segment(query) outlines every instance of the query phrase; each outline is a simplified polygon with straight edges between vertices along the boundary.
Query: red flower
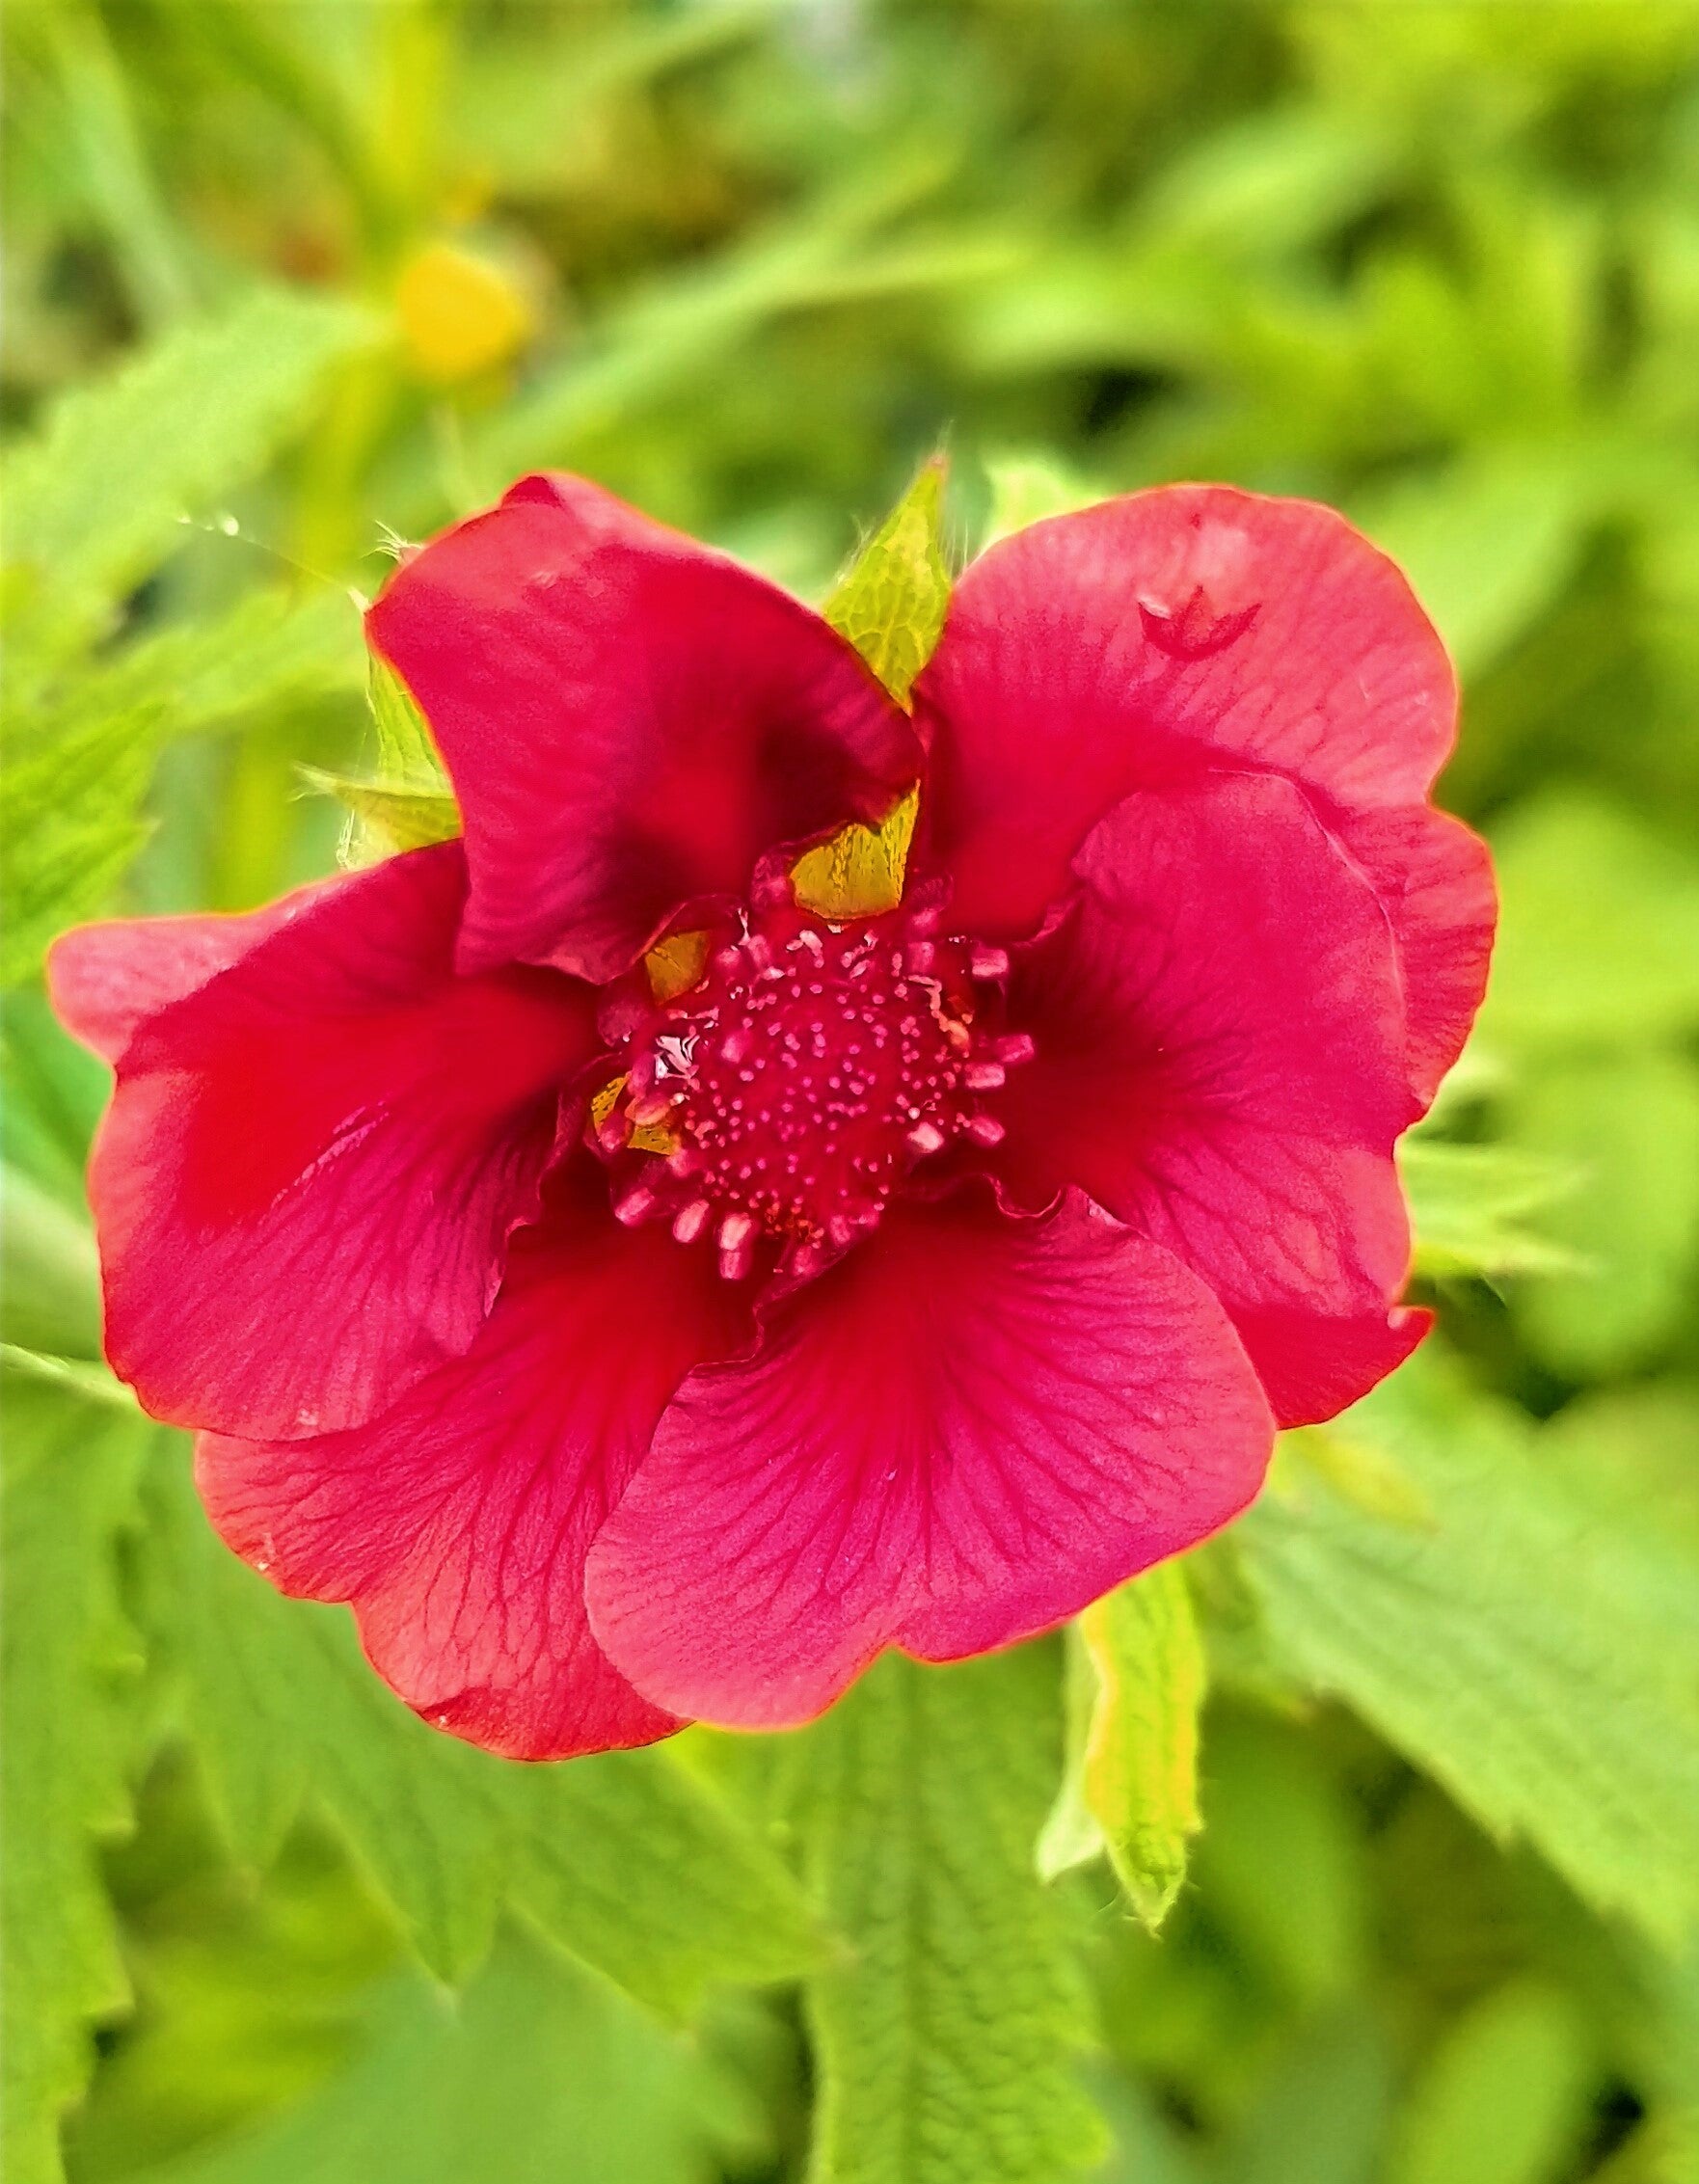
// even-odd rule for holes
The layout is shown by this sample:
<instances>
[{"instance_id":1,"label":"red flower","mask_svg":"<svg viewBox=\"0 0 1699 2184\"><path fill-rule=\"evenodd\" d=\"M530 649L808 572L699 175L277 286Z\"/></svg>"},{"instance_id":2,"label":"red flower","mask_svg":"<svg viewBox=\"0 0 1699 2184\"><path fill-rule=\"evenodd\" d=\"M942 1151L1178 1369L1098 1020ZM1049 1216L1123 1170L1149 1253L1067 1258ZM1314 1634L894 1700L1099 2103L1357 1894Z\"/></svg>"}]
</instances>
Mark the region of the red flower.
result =
<instances>
[{"instance_id":1,"label":"red flower","mask_svg":"<svg viewBox=\"0 0 1699 2184\"><path fill-rule=\"evenodd\" d=\"M1033 526L969 568L907 715L830 629L785 594L575 479L534 477L411 559L370 614L371 636L429 716L461 800L466 838L312 887L255 916L114 924L68 935L51 964L56 1006L119 1080L92 1164L112 1362L156 1416L198 1429L201 1492L230 1546L290 1593L353 1603L373 1663L432 1721L503 1752L539 1757L649 1740L688 1716L763 1727L813 1716L886 1644L944 1659L1024 1637L1222 1525L1257 1492L1273 1424L1325 1417L1386 1374L1419 1339L1426 1315L1395 1309L1409 1245L1390 1150L1456 1055L1481 992L1494 913L1485 851L1424 798L1453 735L1454 685L1443 649L1395 569L1326 509L1209 487L1153 491ZM828 920L797 905L787 874L803 845L883 815L924 781L908 893L897 910Z\"/></svg>"}]
</instances>

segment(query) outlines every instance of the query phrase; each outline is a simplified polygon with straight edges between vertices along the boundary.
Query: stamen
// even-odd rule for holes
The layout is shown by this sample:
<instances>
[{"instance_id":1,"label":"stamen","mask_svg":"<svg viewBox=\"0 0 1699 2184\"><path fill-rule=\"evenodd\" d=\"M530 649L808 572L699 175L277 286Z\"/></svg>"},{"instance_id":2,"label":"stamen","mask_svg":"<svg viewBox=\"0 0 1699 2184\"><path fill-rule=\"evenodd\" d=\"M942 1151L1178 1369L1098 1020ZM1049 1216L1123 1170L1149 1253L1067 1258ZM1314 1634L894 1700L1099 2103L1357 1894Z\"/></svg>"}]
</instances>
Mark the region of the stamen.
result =
<instances>
[{"instance_id":1,"label":"stamen","mask_svg":"<svg viewBox=\"0 0 1699 2184\"><path fill-rule=\"evenodd\" d=\"M614 1209L628 1225L662 1216L682 1245L712 1234L722 1277L741 1281L761 1262L805 1280L870 1234L913 1170L957 1143L989 1149L1002 1141L1004 1124L981 1106L1035 1050L1028 1035L999 1033L1008 952L945 934L938 903L839 924L765 897L744 918L742 938L711 956L695 986L660 1003L626 1055L623 1091L596 1133L605 1151L634 1149L652 1155Z\"/></svg>"},{"instance_id":2,"label":"stamen","mask_svg":"<svg viewBox=\"0 0 1699 2184\"><path fill-rule=\"evenodd\" d=\"M711 1218L713 1207L706 1198L698 1198L688 1202L675 1216L672 1223L672 1234L681 1243L692 1243L703 1231Z\"/></svg>"}]
</instances>

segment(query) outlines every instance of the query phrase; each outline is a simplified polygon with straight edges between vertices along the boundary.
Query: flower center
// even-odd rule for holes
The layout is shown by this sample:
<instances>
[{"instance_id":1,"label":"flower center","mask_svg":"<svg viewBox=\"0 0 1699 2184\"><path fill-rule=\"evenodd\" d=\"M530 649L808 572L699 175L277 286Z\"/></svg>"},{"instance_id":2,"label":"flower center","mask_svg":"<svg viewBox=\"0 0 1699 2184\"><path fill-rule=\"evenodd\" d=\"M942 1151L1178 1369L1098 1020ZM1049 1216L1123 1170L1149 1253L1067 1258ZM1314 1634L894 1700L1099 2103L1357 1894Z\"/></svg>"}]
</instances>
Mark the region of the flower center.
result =
<instances>
[{"instance_id":1,"label":"flower center","mask_svg":"<svg viewBox=\"0 0 1699 2184\"><path fill-rule=\"evenodd\" d=\"M700 984L663 1008L635 1038L623 1094L598 1134L608 1150L645 1142L659 1146L616 1198L615 1212L628 1223L667 1216L686 1244L713 1229L727 1277L748 1274L761 1239L778 1239L782 1266L809 1273L869 1232L915 1167L960 1141L989 1148L1004 1133L983 1101L1004 1084L1007 1067L1032 1052L1030 1039L989 1035L983 1019L999 1012L1007 955L939 931L940 914L930 907L838 925L787 905L757 915L743 937L712 956Z\"/></svg>"}]
</instances>

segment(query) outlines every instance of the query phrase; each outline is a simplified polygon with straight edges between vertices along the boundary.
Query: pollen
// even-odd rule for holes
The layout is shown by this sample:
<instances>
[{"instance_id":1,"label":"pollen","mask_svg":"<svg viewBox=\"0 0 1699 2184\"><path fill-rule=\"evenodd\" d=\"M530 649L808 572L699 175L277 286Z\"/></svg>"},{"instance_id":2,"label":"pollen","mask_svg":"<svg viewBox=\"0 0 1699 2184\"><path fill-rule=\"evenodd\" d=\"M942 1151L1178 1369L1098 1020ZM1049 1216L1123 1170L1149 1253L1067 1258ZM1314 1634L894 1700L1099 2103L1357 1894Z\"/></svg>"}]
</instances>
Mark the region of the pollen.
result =
<instances>
[{"instance_id":1,"label":"pollen","mask_svg":"<svg viewBox=\"0 0 1699 2184\"><path fill-rule=\"evenodd\" d=\"M786 1270L810 1273L871 1232L916 1169L957 1147L971 1154L998 1144L1004 1130L984 1104L1032 1042L994 1035L1009 962L1005 954L940 933L940 913L930 906L846 924L831 923L785 903L748 919L739 936L708 957L700 983L657 1011L634 1038L624 1092L598 1131L605 1153L621 1156L613 1210L630 1224L664 1217L683 1245L710 1238L729 1280L750 1274L764 1245ZM670 1151L633 1162L634 1130L665 1131Z\"/></svg>"}]
</instances>

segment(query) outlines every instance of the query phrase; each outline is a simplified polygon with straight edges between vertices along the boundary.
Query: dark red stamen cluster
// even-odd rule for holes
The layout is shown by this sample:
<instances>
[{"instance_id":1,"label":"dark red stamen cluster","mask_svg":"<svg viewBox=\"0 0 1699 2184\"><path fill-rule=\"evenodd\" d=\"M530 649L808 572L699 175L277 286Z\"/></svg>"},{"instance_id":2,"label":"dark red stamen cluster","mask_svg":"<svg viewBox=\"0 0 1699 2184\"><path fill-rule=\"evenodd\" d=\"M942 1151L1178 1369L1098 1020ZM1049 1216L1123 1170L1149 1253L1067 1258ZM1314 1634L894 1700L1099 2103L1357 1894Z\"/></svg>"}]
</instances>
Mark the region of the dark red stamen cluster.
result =
<instances>
[{"instance_id":1,"label":"dark red stamen cluster","mask_svg":"<svg viewBox=\"0 0 1699 2184\"><path fill-rule=\"evenodd\" d=\"M930 905L840 926L786 904L753 917L742 938L712 955L701 984L662 1008L634 1038L624 1092L598 1132L605 1150L624 1150L635 1130L663 1132L674 1149L650 1154L619 1189L614 1211L628 1224L665 1217L682 1243L714 1230L724 1275L736 1280L750 1272L761 1238L778 1239L787 1269L809 1273L871 1230L912 1168L961 1140L988 1148L1001 1139L1004 1127L983 1103L1004 1084L1007 1068L1032 1053L1030 1038L986 1031L1009 968L1005 952L940 934L941 913Z\"/></svg>"}]
</instances>

